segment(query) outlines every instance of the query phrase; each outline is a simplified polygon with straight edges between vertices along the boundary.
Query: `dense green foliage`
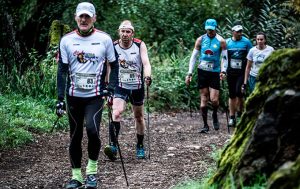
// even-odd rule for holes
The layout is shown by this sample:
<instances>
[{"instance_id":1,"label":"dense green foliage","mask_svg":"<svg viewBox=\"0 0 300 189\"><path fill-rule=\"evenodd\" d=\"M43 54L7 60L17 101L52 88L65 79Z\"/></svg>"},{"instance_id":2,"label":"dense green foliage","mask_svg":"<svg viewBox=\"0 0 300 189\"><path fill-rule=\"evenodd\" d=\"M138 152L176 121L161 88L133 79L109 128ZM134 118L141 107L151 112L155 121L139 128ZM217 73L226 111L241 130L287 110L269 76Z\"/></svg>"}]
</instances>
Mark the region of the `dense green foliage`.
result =
<instances>
[{"instance_id":1,"label":"dense green foliage","mask_svg":"<svg viewBox=\"0 0 300 189\"><path fill-rule=\"evenodd\" d=\"M21 95L15 95L11 94L9 95L0 95L0 126L0 149L6 148L17 147L26 143L33 140L32 133L42 133L50 131L55 120L56 116L51 108L45 106L46 102L41 102L31 97L25 97ZM59 127L63 128L66 127L66 119L62 118L59 123Z\"/></svg>"}]
</instances>

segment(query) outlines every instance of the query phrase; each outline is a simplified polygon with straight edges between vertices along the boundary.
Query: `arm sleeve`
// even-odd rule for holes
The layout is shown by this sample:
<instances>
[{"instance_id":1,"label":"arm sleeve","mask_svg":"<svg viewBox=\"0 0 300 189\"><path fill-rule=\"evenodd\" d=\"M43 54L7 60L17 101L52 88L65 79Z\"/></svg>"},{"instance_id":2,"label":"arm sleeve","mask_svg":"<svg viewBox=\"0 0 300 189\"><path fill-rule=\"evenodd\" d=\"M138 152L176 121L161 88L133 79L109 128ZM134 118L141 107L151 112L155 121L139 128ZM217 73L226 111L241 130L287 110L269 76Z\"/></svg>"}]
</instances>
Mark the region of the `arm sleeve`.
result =
<instances>
[{"instance_id":1,"label":"arm sleeve","mask_svg":"<svg viewBox=\"0 0 300 189\"><path fill-rule=\"evenodd\" d=\"M62 63L64 62L59 61L58 65L57 76L57 89L58 99L62 101L64 99L65 95L66 83L66 79L68 71L68 64Z\"/></svg>"},{"instance_id":2,"label":"arm sleeve","mask_svg":"<svg viewBox=\"0 0 300 189\"><path fill-rule=\"evenodd\" d=\"M228 54L227 50L222 50L222 54L221 52L222 56L222 63L221 72L226 72L227 71L228 63Z\"/></svg>"},{"instance_id":3,"label":"arm sleeve","mask_svg":"<svg viewBox=\"0 0 300 189\"><path fill-rule=\"evenodd\" d=\"M108 89L114 91L115 88L118 84L119 78L118 80L119 67L118 60L118 56L116 51L114 48L115 57L116 57L114 61L110 62L109 62L111 70L110 69L109 80Z\"/></svg>"},{"instance_id":4,"label":"arm sleeve","mask_svg":"<svg viewBox=\"0 0 300 189\"><path fill-rule=\"evenodd\" d=\"M193 73L193 70L195 65L196 59L199 53L199 50L195 49L194 49L191 56L189 63L189 69L188 73L191 74Z\"/></svg>"},{"instance_id":5,"label":"arm sleeve","mask_svg":"<svg viewBox=\"0 0 300 189\"><path fill-rule=\"evenodd\" d=\"M59 47L59 58L57 72L57 96L59 100L63 100L65 96L66 84L66 78L68 74L68 70L69 68L67 51L65 45L65 40L62 39L60 42Z\"/></svg>"}]
</instances>

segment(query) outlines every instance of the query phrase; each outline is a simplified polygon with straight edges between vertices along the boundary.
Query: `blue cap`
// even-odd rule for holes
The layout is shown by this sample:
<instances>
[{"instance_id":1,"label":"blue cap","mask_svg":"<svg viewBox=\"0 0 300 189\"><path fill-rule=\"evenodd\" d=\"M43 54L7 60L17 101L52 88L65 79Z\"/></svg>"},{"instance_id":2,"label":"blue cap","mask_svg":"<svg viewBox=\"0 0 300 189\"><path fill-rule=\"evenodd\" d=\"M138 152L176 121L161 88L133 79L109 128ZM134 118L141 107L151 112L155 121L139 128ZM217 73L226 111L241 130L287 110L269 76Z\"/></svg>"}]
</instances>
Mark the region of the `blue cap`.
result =
<instances>
[{"instance_id":1,"label":"blue cap","mask_svg":"<svg viewBox=\"0 0 300 189\"><path fill-rule=\"evenodd\" d=\"M207 19L205 23L205 30L211 29L209 30L215 30L217 26L217 21L214 19Z\"/></svg>"}]
</instances>

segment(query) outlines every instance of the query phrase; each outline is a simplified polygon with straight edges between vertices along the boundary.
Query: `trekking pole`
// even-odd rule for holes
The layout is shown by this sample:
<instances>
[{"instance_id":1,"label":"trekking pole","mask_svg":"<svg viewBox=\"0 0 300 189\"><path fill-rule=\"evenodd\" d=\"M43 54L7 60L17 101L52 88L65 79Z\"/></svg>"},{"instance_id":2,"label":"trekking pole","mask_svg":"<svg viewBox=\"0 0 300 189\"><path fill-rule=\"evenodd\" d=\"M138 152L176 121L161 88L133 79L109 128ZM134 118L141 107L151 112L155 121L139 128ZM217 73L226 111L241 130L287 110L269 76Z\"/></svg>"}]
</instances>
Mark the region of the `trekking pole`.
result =
<instances>
[{"instance_id":1,"label":"trekking pole","mask_svg":"<svg viewBox=\"0 0 300 189\"><path fill-rule=\"evenodd\" d=\"M149 113L150 115L149 111L150 113L149 102L149 86L147 86L147 125L148 141L148 152L149 150L148 155L149 161L150 159L150 117Z\"/></svg>"},{"instance_id":2,"label":"trekking pole","mask_svg":"<svg viewBox=\"0 0 300 189\"><path fill-rule=\"evenodd\" d=\"M123 171L127 186L129 186L128 180L127 177L125 168L123 158L121 152L120 146L118 140L118 138L116 138L116 142L120 158L122 166ZM108 105L108 109L109 121L109 126L111 122L113 120L112 117L111 107L112 106ZM114 132L116 132L115 127L114 130L113 128ZM116 134L115 135L116 137Z\"/></svg>"},{"instance_id":3,"label":"trekking pole","mask_svg":"<svg viewBox=\"0 0 300 189\"><path fill-rule=\"evenodd\" d=\"M60 118L61 117L57 117L57 118L52 127L50 132L52 133L58 122Z\"/></svg>"},{"instance_id":4,"label":"trekking pole","mask_svg":"<svg viewBox=\"0 0 300 189\"><path fill-rule=\"evenodd\" d=\"M188 101L189 105L190 118L191 116L192 118L192 111L191 102L191 98L190 85L187 85L189 97Z\"/></svg>"},{"instance_id":5,"label":"trekking pole","mask_svg":"<svg viewBox=\"0 0 300 189\"><path fill-rule=\"evenodd\" d=\"M226 115L227 125L228 132L230 135L229 121L229 117L228 113L229 115L228 110L228 102L226 100L226 98L224 103L225 105L225 111ZM225 88L225 86L224 82L222 79L222 84L223 92ZM226 97L227 96L229 95L224 95ZM223 93L224 94L224 91Z\"/></svg>"}]
</instances>

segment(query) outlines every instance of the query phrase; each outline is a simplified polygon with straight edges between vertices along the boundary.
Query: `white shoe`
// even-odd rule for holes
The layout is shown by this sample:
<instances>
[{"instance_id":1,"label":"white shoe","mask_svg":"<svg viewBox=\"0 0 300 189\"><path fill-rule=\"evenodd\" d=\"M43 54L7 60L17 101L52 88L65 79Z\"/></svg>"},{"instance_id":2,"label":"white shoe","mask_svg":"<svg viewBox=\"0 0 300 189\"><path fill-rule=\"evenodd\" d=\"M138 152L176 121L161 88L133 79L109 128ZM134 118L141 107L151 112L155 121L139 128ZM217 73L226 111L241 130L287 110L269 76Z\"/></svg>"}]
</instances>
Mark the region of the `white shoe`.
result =
<instances>
[{"instance_id":1,"label":"white shoe","mask_svg":"<svg viewBox=\"0 0 300 189\"><path fill-rule=\"evenodd\" d=\"M235 119L230 118L232 119L229 120L228 127L235 127L236 123Z\"/></svg>"}]
</instances>

